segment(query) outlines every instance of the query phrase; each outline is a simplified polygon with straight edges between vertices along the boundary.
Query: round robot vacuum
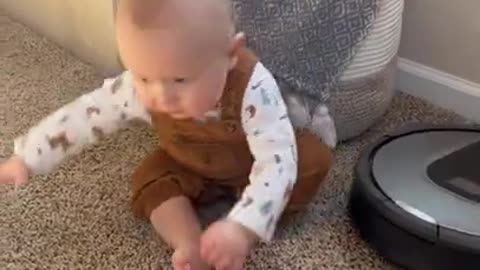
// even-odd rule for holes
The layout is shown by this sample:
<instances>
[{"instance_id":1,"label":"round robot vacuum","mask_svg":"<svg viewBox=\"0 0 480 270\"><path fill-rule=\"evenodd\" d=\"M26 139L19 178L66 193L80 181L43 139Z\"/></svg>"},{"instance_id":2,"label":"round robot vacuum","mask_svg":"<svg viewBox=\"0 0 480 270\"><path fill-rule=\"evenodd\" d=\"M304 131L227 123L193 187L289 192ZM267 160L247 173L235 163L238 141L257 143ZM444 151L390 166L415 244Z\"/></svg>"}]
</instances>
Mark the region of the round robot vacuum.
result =
<instances>
[{"instance_id":1,"label":"round robot vacuum","mask_svg":"<svg viewBox=\"0 0 480 270\"><path fill-rule=\"evenodd\" d=\"M349 206L352 219L363 239L389 261L401 267L413 270L450 270L456 268L464 270L479 269L480 265L480 128L460 126L456 127L413 125L383 137L377 142L368 147L361 155L355 170L355 178L350 195Z\"/></svg>"}]
</instances>

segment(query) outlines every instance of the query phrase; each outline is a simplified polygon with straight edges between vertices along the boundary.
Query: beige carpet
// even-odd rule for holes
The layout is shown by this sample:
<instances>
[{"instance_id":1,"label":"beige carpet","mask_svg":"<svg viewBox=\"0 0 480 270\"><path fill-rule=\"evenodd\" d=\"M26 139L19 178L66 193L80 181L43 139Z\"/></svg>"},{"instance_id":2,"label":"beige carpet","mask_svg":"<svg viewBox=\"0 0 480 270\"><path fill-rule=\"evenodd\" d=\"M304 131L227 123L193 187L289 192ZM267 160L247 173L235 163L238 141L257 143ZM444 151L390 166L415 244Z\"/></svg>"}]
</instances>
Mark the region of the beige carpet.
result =
<instances>
[{"instance_id":1,"label":"beige carpet","mask_svg":"<svg viewBox=\"0 0 480 270\"><path fill-rule=\"evenodd\" d=\"M0 269L18 270L24 269L169 269L169 254L162 243L154 236L147 225L133 219L129 210L129 176L136 164L156 144L153 136L145 129L130 129L105 141L95 148L91 147L47 177L37 177L15 197L8 195L9 188L0 187ZM269 246L260 246L252 255L246 269L366 269L396 269L377 256L358 236L346 213L346 205L352 177L351 173L359 151L365 144L408 121L434 122L463 121L454 115L431 106L411 97L399 95L384 120L363 136L338 148L336 166L325 188L307 214L294 220L289 227L280 229L275 242ZM11 151L11 140L48 113L84 92L100 84L102 80L94 74L94 70L20 25L12 22L0 14L0 157L6 157Z\"/></svg>"}]
</instances>

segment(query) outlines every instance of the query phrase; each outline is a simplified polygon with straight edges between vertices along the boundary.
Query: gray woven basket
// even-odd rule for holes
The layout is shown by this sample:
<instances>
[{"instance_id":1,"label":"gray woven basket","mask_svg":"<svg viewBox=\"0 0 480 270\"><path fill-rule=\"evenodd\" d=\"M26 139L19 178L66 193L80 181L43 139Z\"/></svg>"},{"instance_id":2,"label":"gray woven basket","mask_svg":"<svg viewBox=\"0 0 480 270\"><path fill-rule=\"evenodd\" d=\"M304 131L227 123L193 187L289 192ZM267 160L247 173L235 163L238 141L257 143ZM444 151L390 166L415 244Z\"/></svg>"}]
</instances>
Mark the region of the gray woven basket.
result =
<instances>
[{"instance_id":1,"label":"gray woven basket","mask_svg":"<svg viewBox=\"0 0 480 270\"><path fill-rule=\"evenodd\" d=\"M355 137L366 131L382 117L388 109L394 95L394 86L397 63L397 54L400 41L403 10L404 6L404 0L379 0L379 12L370 32L357 50L355 57L345 71L332 95L328 105L336 124L337 134L339 141L347 140Z\"/></svg>"},{"instance_id":2,"label":"gray woven basket","mask_svg":"<svg viewBox=\"0 0 480 270\"><path fill-rule=\"evenodd\" d=\"M350 81L344 81L339 84L337 88L332 94L329 107L336 124L337 134L339 141L347 140L355 137L363 133L379 120L387 111L394 95L394 83L396 67L396 57L381 72L358 79Z\"/></svg>"}]
</instances>

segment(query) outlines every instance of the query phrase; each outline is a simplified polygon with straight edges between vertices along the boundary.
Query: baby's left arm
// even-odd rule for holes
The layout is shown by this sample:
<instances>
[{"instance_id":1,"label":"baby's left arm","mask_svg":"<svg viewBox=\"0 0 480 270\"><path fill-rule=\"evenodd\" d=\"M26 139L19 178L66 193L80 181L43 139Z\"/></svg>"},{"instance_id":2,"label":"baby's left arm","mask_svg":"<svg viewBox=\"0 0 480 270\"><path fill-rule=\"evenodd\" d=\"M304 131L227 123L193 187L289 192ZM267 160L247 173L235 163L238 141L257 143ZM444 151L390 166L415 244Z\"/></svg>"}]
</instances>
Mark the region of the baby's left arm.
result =
<instances>
[{"instance_id":1,"label":"baby's left arm","mask_svg":"<svg viewBox=\"0 0 480 270\"><path fill-rule=\"evenodd\" d=\"M260 63L257 63L243 100L242 117L242 122L252 154L255 160L250 175L250 184L245 190L241 200L237 203L229 214L227 219L237 222L256 233L261 239L266 241L271 240L278 220L283 212L297 178L297 148L294 130L287 113L287 109L277 84L270 72Z\"/></svg>"}]
</instances>

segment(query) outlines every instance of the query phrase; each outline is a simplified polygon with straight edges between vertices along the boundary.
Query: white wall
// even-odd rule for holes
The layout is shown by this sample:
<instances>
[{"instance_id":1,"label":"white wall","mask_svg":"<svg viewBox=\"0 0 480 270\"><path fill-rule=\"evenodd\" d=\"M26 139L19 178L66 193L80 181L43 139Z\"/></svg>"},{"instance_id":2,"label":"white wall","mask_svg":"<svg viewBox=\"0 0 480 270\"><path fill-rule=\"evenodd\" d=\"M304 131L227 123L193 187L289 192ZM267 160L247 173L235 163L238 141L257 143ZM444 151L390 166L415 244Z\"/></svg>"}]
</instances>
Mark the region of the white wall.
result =
<instances>
[{"instance_id":1,"label":"white wall","mask_svg":"<svg viewBox=\"0 0 480 270\"><path fill-rule=\"evenodd\" d=\"M405 0L405 5L402 34L399 56L401 57L397 88L408 93L421 97L440 106L450 109L469 118L480 122L480 6L480 0Z\"/></svg>"},{"instance_id":2,"label":"white wall","mask_svg":"<svg viewBox=\"0 0 480 270\"><path fill-rule=\"evenodd\" d=\"M113 2L108 0L0 0L0 8L6 11L9 15L53 41L77 55L81 59L93 64L106 72L115 72L119 67L114 35L113 8Z\"/></svg>"},{"instance_id":3,"label":"white wall","mask_svg":"<svg viewBox=\"0 0 480 270\"><path fill-rule=\"evenodd\" d=\"M480 0L460 0L456 1L448 0L405 0L405 6L402 39L400 50L400 56L426 65L474 82L480 83Z\"/></svg>"}]
</instances>

